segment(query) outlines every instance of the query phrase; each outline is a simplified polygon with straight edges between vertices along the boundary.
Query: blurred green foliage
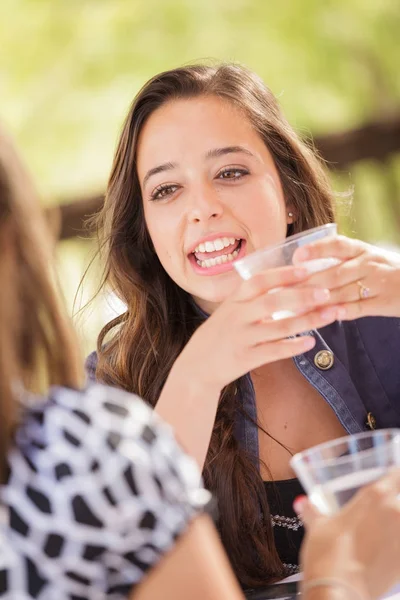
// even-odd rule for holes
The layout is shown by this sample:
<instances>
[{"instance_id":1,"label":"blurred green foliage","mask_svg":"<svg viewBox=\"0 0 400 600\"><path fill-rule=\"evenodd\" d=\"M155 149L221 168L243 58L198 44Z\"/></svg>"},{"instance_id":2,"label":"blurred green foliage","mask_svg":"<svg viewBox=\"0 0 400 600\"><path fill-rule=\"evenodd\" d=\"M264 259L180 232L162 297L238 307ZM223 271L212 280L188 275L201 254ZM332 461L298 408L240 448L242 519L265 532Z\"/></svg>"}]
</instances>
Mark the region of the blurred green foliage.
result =
<instances>
[{"instance_id":1,"label":"blurred green foliage","mask_svg":"<svg viewBox=\"0 0 400 600\"><path fill-rule=\"evenodd\" d=\"M3 0L0 27L0 83L1 117L13 132L36 180L45 204L104 190L116 141L123 118L134 95L143 83L156 72L189 62L211 59L240 61L258 72L277 95L291 123L302 133L319 134L348 129L400 109L399 45L400 5L399 0L150 0ZM342 191L354 185L355 201L349 218L342 219L344 231L368 239L399 243L400 236L393 212L393 200L399 204L400 162L399 157L392 157L384 164L357 164L347 172L333 176L334 187ZM71 242L59 244L60 270L64 275L66 294L70 302L87 257L89 243Z\"/></svg>"}]
</instances>

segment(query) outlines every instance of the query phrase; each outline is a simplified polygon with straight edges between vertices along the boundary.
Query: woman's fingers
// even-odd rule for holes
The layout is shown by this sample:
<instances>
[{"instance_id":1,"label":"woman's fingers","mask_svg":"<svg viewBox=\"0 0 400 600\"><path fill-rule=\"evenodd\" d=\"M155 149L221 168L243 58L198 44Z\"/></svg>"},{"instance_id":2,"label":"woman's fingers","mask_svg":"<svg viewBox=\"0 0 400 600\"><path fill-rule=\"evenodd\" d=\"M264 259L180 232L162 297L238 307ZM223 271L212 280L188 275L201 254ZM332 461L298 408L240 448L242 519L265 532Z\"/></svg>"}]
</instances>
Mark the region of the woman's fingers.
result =
<instances>
[{"instance_id":1,"label":"woman's fingers","mask_svg":"<svg viewBox=\"0 0 400 600\"><path fill-rule=\"evenodd\" d=\"M253 324L250 338L246 351L246 358L251 357L251 361L255 368L267 363L295 356L311 350L314 346L316 342L314 337L310 335L305 335L294 337L290 337L303 332L318 328L333 322L338 318L336 307L331 307L304 315L263 323Z\"/></svg>"},{"instance_id":2,"label":"woman's fingers","mask_svg":"<svg viewBox=\"0 0 400 600\"><path fill-rule=\"evenodd\" d=\"M337 265L320 272L312 274L308 280L308 284L311 285L330 289L331 291L337 288L341 288L358 280L366 278L372 271L374 267L372 266L370 258L366 254L361 254L354 258L343 262Z\"/></svg>"},{"instance_id":3,"label":"woman's fingers","mask_svg":"<svg viewBox=\"0 0 400 600\"><path fill-rule=\"evenodd\" d=\"M299 266L288 266L268 270L258 273L250 279L241 283L235 295L234 300L238 302L246 302L262 295L273 289L289 286L297 285L301 282L306 280L310 275L306 268Z\"/></svg>"},{"instance_id":4,"label":"woman's fingers","mask_svg":"<svg viewBox=\"0 0 400 600\"><path fill-rule=\"evenodd\" d=\"M356 303L361 304L357 307L354 307L356 311L356 314L363 314L367 316L369 311L376 303L370 301L377 297L381 290L377 282L371 281L371 283L368 277L364 279L360 279L340 288L331 291L331 300L332 304L346 304L347 309L347 304Z\"/></svg>"},{"instance_id":5,"label":"woman's fingers","mask_svg":"<svg viewBox=\"0 0 400 600\"><path fill-rule=\"evenodd\" d=\"M272 290L248 303L246 307L246 311L248 316L248 322L255 323L270 318L275 313L283 311L291 312L294 314L309 312L317 306L325 305L330 300L330 293L328 289L305 287L289 287L287 288L279 288Z\"/></svg>"},{"instance_id":6,"label":"woman's fingers","mask_svg":"<svg viewBox=\"0 0 400 600\"><path fill-rule=\"evenodd\" d=\"M277 361L282 359L291 358L312 349L316 343L314 337L310 336L302 336L299 337L271 342L262 343L253 348L250 348L252 368L258 368L264 364Z\"/></svg>"},{"instance_id":7,"label":"woman's fingers","mask_svg":"<svg viewBox=\"0 0 400 600\"><path fill-rule=\"evenodd\" d=\"M310 260L332 257L340 259L344 261L354 258L367 250L368 246L367 244L359 240L355 240L344 236L337 236L335 237L322 239L314 243L298 248L295 252L293 258L293 263L301 267L301 263Z\"/></svg>"},{"instance_id":8,"label":"woman's fingers","mask_svg":"<svg viewBox=\"0 0 400 600\"><path fill-rule=\"evenodd\" d=\"M271 320L264 322L254 323L250 331L253 343L249 345L257 345L280 340L309 331L323 327L337 320L341 320L345 314L344 310L334 306L328 306L330 307L320 308L308 313L285 318L277 320Z\"/></svg>"}]
</instances>

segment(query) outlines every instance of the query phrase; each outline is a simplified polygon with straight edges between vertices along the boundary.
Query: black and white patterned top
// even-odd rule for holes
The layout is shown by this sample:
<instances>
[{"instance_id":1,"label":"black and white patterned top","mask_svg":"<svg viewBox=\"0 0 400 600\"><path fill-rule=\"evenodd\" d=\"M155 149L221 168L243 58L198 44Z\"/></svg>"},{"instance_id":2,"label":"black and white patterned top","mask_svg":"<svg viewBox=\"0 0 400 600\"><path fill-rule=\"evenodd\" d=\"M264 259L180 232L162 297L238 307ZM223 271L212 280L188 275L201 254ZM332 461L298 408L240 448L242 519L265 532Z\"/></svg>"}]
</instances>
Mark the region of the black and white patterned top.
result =
<instances>
[{"instance_id":1,"label":"black and white patterned top","mask_svg":"<svg viewBox=\"0 0 400 600\"><path fill-rule=\"evenodd\" d=\"M37 599L42 600L119 600L127 597L131 590L173 545L175 540L210 497L202 490L199 472L193 459L185 455L174 439L171 429L160 421L152 410L139 399L122 391L95 384L82 392L53 387L47 400L36 400L24 409L14 448L9 454L9 482L0 489L0 597L15 600Z\"/></svg>"}]
</instances>

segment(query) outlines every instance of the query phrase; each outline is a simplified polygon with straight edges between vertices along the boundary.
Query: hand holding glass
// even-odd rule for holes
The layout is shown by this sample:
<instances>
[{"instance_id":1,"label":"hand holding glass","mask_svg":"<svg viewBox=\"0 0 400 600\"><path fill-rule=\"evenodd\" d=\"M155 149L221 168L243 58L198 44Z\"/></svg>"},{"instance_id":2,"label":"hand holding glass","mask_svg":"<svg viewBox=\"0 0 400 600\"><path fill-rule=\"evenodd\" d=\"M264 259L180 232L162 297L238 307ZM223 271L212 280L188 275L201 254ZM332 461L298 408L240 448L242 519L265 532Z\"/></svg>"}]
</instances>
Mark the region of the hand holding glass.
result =
<instances>
[{"instance_id":1,"label":"hand holding glass","mask_svg":"<svg viewBox=\"0 0 400 600\"><path fill-rule=\"evenodd\" d=\"M337 226L334 222L325 225L301 232L289 237L282 243L262 249L250 254L239 260L234 262L234 266L241 277L246 281L258 273L273 268L281 267L293 264L293 256L297 248L301 247L327 237L333 237L337 235ZM322 258L304 262L300 265L311 273L313 273L327 269L338 264L340 261L335 258ZM286 310L281 310L273 313L271 317L275 320L294 316L293 312ZM279 292L279 289L269 291L270 293Z\"/></svg>"}]
</instances>

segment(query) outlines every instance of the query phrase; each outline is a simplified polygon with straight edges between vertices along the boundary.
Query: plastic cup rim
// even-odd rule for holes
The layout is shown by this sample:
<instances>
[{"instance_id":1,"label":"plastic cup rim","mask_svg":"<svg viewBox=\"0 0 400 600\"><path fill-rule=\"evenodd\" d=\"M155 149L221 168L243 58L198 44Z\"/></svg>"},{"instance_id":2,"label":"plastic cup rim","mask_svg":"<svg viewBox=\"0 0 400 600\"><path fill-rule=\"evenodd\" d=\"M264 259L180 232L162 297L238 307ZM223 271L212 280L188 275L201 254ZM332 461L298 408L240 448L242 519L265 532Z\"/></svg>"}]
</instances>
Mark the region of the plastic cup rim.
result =
<instances>
[{"instance_id":1,"label":"plastic cup rim","mask_svg":"<svg viewBox=\"0 0 400 600\"><path fill-rule=\"evenodd\" d=\"M363 432L358 434L345 436L319 444L301 452L295 454L289 461L293 469L295 465L304 464L304 459L310 458L312 454L318 451L322 451L327 448L336 446L347 443L352 437L355 442L371 437L379 436L377 434L387 435L391 435L390 439L386 439L384 443L384 448L398 439L400 440L400 428L385 428L385 429ZM374 453L378 447L372 447L361 451L343 456L322 458L316 458L312 463L313 468L327 466L334 461L338 466L347 462L352 462L358 456L365 456L369 452Z\"/></svg>"},{"instance_id":2,"label":"plastic cup rim","mask_svg":"<svg viewBox=\"0 0 400 600\"><path fill-rule=\"evenodd\" d=\"M265 247L257 250L246 256L238 260L233 263L235 267L238 265L240 266L244 264L249 263L249 264L254 260L273 252L296 241L301 238L319 231L327 230L332 229L337 230L337 223L328 223L326 224L309 229L300 232L291 236L285 238L285 240L274 245Z\"/></svg>"}]
</instances>

